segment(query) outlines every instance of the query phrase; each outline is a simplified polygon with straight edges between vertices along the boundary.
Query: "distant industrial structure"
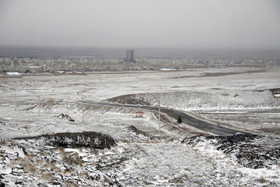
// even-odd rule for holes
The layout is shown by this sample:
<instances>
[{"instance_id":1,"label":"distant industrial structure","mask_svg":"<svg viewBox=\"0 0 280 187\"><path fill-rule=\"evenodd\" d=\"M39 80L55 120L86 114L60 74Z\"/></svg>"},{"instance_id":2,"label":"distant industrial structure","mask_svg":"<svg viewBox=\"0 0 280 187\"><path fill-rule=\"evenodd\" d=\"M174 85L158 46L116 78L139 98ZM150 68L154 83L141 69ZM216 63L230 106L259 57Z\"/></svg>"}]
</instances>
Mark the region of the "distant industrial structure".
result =
<instances>
[{"instance_id":1,"label":"distant industrial structure","mask_svg":"<svg viewBox=\"0 0 280 187\"><path fill-rule=\"evenodd\" d=\"M134 59L134 50L132 49L128 49L126 52L126 59L125 57L124 62L132 63L136 63L136 61Z\"/></svg>"}]
</instances>

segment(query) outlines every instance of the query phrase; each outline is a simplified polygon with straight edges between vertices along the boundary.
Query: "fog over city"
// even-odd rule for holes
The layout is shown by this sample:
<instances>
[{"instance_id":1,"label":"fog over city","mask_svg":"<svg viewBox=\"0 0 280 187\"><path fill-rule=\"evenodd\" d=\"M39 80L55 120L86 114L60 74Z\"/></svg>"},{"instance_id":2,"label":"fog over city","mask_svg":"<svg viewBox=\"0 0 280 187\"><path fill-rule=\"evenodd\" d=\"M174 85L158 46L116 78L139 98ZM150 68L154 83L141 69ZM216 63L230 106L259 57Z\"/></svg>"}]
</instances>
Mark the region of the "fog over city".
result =
<instances>
[{"instance_id":1,"label":"fog over city","mask_svg":"<svg viewBox=\"0 0 280 187\"><path fill-rule=\"evenodd\" d=\"M0 0L0 186L50 186L111 186L115 187L138 186L189 186L193 187L208 186L280 186L280 0Z\"/></svg>"},{"instance_id":2,"label":"fog over city","mask_svg":"<svg viewBox=\"0 0 280 187\"><path fill-rule=\"evenodd\" d=\"M107 0L103 1L95 0L23 0L0 0L0 45L3 46L19 45L24 46L60 46L83 47L131 47L192 48L252 48L263 49L280 48L280 4L278 0L176 0Z\"/></svg>"}]
</instances>

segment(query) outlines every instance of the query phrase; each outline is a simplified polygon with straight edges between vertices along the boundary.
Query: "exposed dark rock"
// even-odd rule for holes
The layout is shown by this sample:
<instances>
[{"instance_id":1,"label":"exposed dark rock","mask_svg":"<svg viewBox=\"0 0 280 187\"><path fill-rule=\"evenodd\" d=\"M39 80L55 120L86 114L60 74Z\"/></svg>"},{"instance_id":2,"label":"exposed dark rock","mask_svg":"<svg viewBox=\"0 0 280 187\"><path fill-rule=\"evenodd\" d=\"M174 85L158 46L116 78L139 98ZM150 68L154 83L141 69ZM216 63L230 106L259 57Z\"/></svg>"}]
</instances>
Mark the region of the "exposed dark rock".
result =
<instances>
[{"instance_id":1,"label":"exposed dark rock","mask_svg":"<svg viewBox=\"0 0 280 187\"><path fill-rule=\"evenodd\" d=\"M38 187L47 187L50 186L46 183L40 183L39 182Z\"/></svg>"},{"instance_id":2,"label":"exposed dark rock","mask_svg":"<svg viewBox=\"0 0 280 187\"><path fill-rule=\"evenodd\" d=\"M128 131L129 130L137 134L137 135L141 133L141 131L134 126L132 125L128 127Z\"/></svg>"},{"instance_id":3,"label":"exposed dark rock","mask_svg":"<svg viewBox=\"0 0 280 187\"><path fill-rule=\"evenodd\" d=\"M273 95L280 94L280 88L273 88L275 89L270 89L270 90Z\"/></svg>"},{"instance_id":4,"label":"exposed dark rock","mask_svg":"<svg viewBox=\"0 0 280 187\"><path fill-rule=\"evenodd\" d=\"M5 187L5 183L1 181L0 182L0 187Z\"/></svg>"},{"instance_id":5,"label":"exposed dark rock","mask_svg":"<svg viewBox=\"0 0 280 187\"><path fill-rule=\"evenodd\" d=\"M232 136L210 136L204 137L200 136L189 138L183 140L184 143L192 144L197 143L203 141L208 141L208 143L215 145L217 150L221 150L227 155L233 155L237 158L237 162L245 167L254 168L254 169L266 167L270 165L277 165L278 161L280 157L280 142L278 139L274 139L270 137L261 136L250 134L237 134Z\"/></svg>"},{"instance_id":6,"label":"exposed dark rock","mask_svg":"<svg viewBox=\"0 0 280 187\"><path fill-rule=\"evenodd\" d=\"M151 104L143 99L145 98L137 98L135 94L128 94L130 95L126 95L118 96L113 98L107 99L107 101L112 102L123 104L127 104L140 105L149 105Z\"/></svg>"},{"instance_id":7,"label":"exposed dark rock","mask_svg":"<svg viewBox=\"0 0 280 187\"><path fill-rule=\"evenodd\" d=\"M128 130L133 132L137 135L141 134L145 136L149 136L147 132L143 131L140 130L135 127L135 126L132 125L128 127Z\"/></svg>"},{"instance_id":8,"label":"exposed dark rock","mask_svg":"<svg viewBox=\"0 0 280 187\"><path fill-rule=\"evenodd\" d=\"M15 184L18 185L23 185L23 182L21 181L16 181Z\"/></svg>"},{"instance_id":9,"label":"exposed dark rock","mask_svg":"<svg viewBox=\"0 0 280 187\"><path fill-rule=\"evenodd\" d=\"M125 161L129 159L126 157L120 157L122 158L114 159L112 160L108 162L108 161L99 160L97 163L96 169L100 170L104 168L106 168L119 167L119 164L124 162Z\"/></svg>"},{"instance_id":10,"label":"exposed dark rock","mask_svg":"<svg viewBox=\"0 0 280 187\"><path fill-rule=\"evenodd\" d=\"M43 139L46 145L56 146L65 147L89 147L97 149L101 149L110 148L110 147L115 145L116 144L116 140L110 136L105 134L94 132L82 132L72 133L69 132L65 133L59 133L51 135L43 135L32 137L28 137L14 138L17 139L26 139L24 140L33 139Z\"/></svg>"},{"instance_id":11,"label":"exposed dark rock","mask_svg":"<svg viewBox=\"0 0 280 187\"><path fill-rule=\"evenodd\" d=\"M56 117L62 119L67 119L69 121L74 122L76 121L67 114L60 113L62 114L59 115L54 117Z\"/></svg>"},{"instance_id":12,"label":"exposed dark rock","mask_svg":"<svg viewBox=\"0 0 280 187\"><path fill-rule=\"evenodd\" d=\"M56 181L52 182L47 183L53 185L59 186L57 185L61 186L63 185L59 182L54 182Z\"/></svg>"}]
</instances>

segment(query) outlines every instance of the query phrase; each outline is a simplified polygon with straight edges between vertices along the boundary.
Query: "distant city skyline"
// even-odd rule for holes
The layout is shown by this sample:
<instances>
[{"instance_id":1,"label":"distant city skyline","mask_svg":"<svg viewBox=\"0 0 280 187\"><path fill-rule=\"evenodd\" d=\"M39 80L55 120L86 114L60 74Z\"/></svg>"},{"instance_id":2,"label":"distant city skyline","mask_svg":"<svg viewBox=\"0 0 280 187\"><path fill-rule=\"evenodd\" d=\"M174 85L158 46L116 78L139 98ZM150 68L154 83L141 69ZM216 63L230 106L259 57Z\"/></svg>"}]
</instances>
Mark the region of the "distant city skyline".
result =
<instances>
[{"instance_id":1,"label":"distant city skyline","mask_svg":"<svg viewBox=\"0 0 280 187\"><path fill-rule=\"evenodd\" d=\"M27 0L23 1L19 0L0 0L0 46L21 46L98 47L111 47L134 48L144 47L177 48L229 48L262 49L280 49L280 0L275 0L176 0L172 1L168 0L109 0L105 1L91 0L85 0L81 1L77 0Z\"/></svg>"},{"instance_id":2,"label":"distant city skyline","mask_svg":"<svg viewBox=\"0 0 280 187\"><path fill-rule=\"evenodd\" d=\"M136 62L134 59L134 50L132 49L127 49L126 52L126 57L124 61L127 62L132 63Z\"/></svg>"}]
</instances>

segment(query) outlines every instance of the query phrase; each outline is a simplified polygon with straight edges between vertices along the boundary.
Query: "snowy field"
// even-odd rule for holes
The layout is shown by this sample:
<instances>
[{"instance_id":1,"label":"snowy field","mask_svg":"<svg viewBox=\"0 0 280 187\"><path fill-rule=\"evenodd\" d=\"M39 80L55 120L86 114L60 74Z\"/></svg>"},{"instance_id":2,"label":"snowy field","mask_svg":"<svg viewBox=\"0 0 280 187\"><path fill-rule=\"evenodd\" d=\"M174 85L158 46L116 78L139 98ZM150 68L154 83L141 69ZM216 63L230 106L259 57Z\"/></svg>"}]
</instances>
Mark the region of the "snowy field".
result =
<instances>
[{"instance_id":1,"label":"snowy field","mask_svg":"<svg viewBox=\"0 0 280 187\"><path fill-rule=\"evenodd\" d=\"M277 135L280 131L280 99L270 90L280 88L280 69L236 68L224 69L196 69L181 71L143 72L123 72L91 73L84 75L62 75L56 76L47 74L43 75L24 76L20 78L0 78L0 136L2 140L0 146L0 181L9 186L35 186L39 184L53 186L96 186L112 184L116 186L209 186L260 186L267 185L280 186L280 173L279 164L275 164L268 167L255 169L246 167L237 163L235 159L219 150L206 141L191 145L180 142L185 138L207 133L191 127L185 126L189 131L183 132L172 129L166 124L158 120L157 113L143 110L143 118L137 118L135 113L139 109L133 109L92 105L88 101L98 102L119 96L133 94L134 98L142 100L156 106L178 109L200 118L214 122L221 125L274 137L278 141ZM13 140L9 138L33 136L63 132L84 132L93 131L108 134L117 140L118 144L110 149L94 150L87 148L65 148L42 145L26 140ZM77 160L83 159L79 162L67 161L73 154ZM140 133L133 131L134 126ZM168 119L175 124L175 119Z\"/></svg>"}]
</instances>

